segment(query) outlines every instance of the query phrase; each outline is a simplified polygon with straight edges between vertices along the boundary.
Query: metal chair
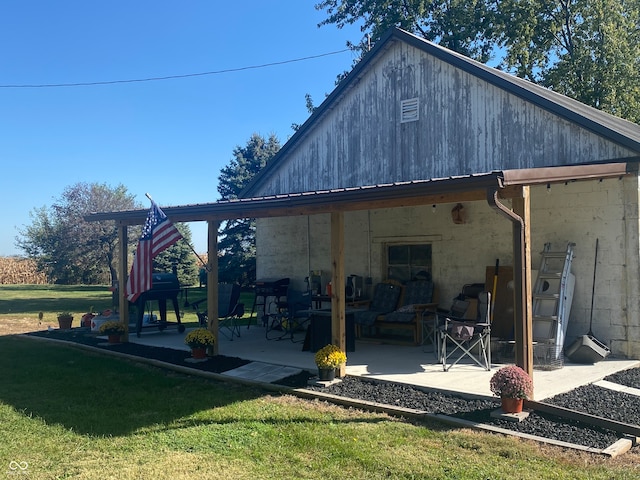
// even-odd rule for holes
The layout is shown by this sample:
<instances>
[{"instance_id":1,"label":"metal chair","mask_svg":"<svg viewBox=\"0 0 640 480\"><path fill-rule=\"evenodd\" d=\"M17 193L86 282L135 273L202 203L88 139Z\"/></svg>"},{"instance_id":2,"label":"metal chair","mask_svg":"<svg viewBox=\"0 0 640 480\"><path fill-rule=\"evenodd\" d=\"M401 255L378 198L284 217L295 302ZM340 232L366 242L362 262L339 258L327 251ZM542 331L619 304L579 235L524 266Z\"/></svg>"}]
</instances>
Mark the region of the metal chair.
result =
<instances>
[{"instance_id":1,"label":"metal chair","mask_svg":"<svg viewBox=\"0 0 640 480\"><path fill-rule=\"evenodd\" d=\"M440 309L432 310L427 310L423 312L422 321L422 342L423 348L430 344L433 348L433 352L438 362L442 360L441 353L441 343L440 332L444 318L463 318L469 308L470 302L466 299L459 296L453 300L449 310Z\"/></svg>"},{"instance_id":2,"label":"metal chair","mask_svg":"<svg viewBox=\"0 0 640 480\"><path fill-rule=\"evenodd\" d=\"M298 332L306 332L306 326L309 321L309 312L312 307L312 292L309 290L297 290L290 287L287 290L286 300L276 302L276 311L267 315L265 336L268 340L281 339L289 337L292 342L304 341L295 339L294 334Z\"/></svg>"},{"instance_id":3,"label":"metal chair","mask_svg":"<svg viewBox=\"0 0 640 480\"><path fill-rule=\"evenodd\" d=\"M240 286L236 284L220 283L218 286L218 330L228 339L233 341L234 337L240 337L240 328L238 321L244 314L244 303L239 303L240 293ZM195 310L201 327L208 327L208 311L199 312L199 305L208 299L205 298L190 304Z\"/></svg>"},{"instance_id":4,"label":"metal chair","mask_svg":"<svg viewBox=\"0 0 640 480\"><path fill-rule=\"evenodd\" d=\"M490 334L491 330L490 317L490 292L483 291L478 294L478 314L476 320L470 320L448 315L437 314L439 327L440 341L439 356L445 372L465 358L470 359L485 370L491 370L491 349ZM452 350L447 351L449 345L453 346Z\"/></svg>"}]
</instances>

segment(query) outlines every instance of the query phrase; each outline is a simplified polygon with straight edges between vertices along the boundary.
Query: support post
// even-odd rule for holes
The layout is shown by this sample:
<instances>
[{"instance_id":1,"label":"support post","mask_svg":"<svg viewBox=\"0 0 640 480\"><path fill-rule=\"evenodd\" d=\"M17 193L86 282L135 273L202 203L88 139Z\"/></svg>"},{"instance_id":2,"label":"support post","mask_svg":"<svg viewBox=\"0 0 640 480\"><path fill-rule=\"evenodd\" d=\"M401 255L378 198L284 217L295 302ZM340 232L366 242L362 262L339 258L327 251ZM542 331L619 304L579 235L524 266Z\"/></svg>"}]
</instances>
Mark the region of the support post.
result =
<instances>
[{"instance_id":1,"label":"support post","mask_svg":"<svg viewBox=\"0 0 640 480\"><path fill-rule=\"evenodd\" d=\"M344 212L331 212L331 261L332 267L331 310L332 314L331 319L332 343L337 346L344 352L346 351L345 291L344 246ZM339 368L338 376L342 378L345 374L345 366L343 363Z\"/></svg>"},{"instance_id":2,"label":"support post","mask_svg":"<svg viewBox=\"0 0 640 480\"><path fill-rule=\"evenodd\" d=\"M207 301L208 323L208 329L214 334L215 341L210 353L217 356L219 352L219 339L218 308L219 297L218 286L218 233L219 221L208 220L208 251L207 274Z\"/></svg>"},{"instance_id":3,"label":"support post","mask_svg":"<svg viewBox=\"0 0 640 480\"><path fill-rule=\"evenodd\" d=\"M127 260L128 244L128 239L127 226L122 224L117 227L119 249L118 262L118 273L119 277L118 288L118 296L120 321L124 324L125 333L122 335L121 340L125 343L129 341L129 303L126 296L127 295L126 286L128 278L128 264Z\"/></svg>"},{"instance_id":4,"label":"support post","mask_svg":"<svg viewBox=\"0 0 640 480\"><path fill-rule=\"evenodd\" d=\"M498 201L498 192L496 188L487 189L487 200L489 205L512 222L513 251L514 263L514 331L516 354L516 364L525 370L529 375L533 375L533 357L532 332L530 270L530 251L527 258L527 244L530 244L530 234L528 230L530 210L529 186L521 187L521 198L513 198L514 210L517 208L520 214L514 212Z\"/></svg>"},{"instance_id":5,"label":"support post","mask_svg":"<svg viewBox=\"0 0 640 480\"><path fill-rule=\"evenodd\" d=\"M521 340L519 349L516 341L516 361L531 377L533 373L533 346L531 276L531 242L530 219L530 186L522 186L522 197L515 197L512 202L514 213L522 219L522 232L517 232L522 236L521 247L522 251L518 255L514 251L514 259L516 255L520 261L520 265L515 264L514 273L519 272L523 283L520 294L522 299L521 304L522 311L516 311L516 319L521 318L521 322L516 321L516 338ZM520 302L514 302L515 306Z\"/></svg>"}]
</instances>

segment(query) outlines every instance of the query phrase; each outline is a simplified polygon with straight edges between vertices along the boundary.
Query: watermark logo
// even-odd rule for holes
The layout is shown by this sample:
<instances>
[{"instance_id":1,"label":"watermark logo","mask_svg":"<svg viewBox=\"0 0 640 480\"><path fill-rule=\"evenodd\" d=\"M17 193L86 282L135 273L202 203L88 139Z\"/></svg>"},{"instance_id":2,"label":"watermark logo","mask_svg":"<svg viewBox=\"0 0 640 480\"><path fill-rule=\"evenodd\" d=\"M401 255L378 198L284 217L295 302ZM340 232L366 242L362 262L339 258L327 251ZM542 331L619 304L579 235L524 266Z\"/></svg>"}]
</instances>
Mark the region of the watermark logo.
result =
<instances>
[{"instance_id":1,"label":"watermark logo","mask_svg":"<svg viewBox=\"0 0 640 480\"><path fill-rule=\"evenodd\" d=\"M29 468L28 462L24 461L10 461L9 466L8 473L13 475L22 474L28 474L28 466Z\"/></svg>"}]
</instances>

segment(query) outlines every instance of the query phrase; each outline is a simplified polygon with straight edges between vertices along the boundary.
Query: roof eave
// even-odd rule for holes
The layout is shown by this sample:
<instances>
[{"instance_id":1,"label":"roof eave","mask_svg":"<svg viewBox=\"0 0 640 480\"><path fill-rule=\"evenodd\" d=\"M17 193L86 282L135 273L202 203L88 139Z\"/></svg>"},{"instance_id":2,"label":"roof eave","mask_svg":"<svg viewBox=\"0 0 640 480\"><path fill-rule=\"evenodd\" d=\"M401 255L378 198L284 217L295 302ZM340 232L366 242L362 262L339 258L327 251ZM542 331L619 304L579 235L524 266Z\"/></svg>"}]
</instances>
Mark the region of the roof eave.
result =
<instances>
[{"instance_id":1,"label":"roof eave","mask_svg":"<svg viewBox=\"0 0 640 480\"><path fill-rule=\"evenodd\" d=\"M502 188L501 171L482 174L389 184L300 193L241 199L204 204L169 207L163 207L163 211L172 221L179 222L217 220L236 218L251 218L298 215L375 208L399 206L411 199L418 199L418 203L428 203L436 201L438 196L448 196L477 191L483 191L487 188ZM130 210L117 212L94 212L84 218L89 222L112 220L122 224L131 225L144 223L148 210Z\"/></svg>"}]
</instances>

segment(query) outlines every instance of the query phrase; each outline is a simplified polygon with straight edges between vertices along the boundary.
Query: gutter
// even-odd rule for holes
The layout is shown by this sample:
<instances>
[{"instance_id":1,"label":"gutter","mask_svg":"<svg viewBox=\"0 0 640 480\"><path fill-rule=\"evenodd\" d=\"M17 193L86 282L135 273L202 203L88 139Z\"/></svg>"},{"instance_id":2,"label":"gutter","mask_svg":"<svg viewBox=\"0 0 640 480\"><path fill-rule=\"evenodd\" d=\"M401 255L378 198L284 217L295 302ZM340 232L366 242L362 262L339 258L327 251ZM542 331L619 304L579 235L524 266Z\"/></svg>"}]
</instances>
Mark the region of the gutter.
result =
<instances>
[{"instance_id":1,"label":"gutter","mask_svg":"<svg viewBox=\"0 0 640 480\"><path fill-rule=\"evenodd\" d=\"M498 213L512 222L513 232L514 280L514 304L516 364L525 370L529 375L533 376L532 338L531 325L528 319L527 306L526 281L525 223L524 219L498 201L498 191L497 187L487 188L487 203Z\"/></svg>"}]
</instances>

